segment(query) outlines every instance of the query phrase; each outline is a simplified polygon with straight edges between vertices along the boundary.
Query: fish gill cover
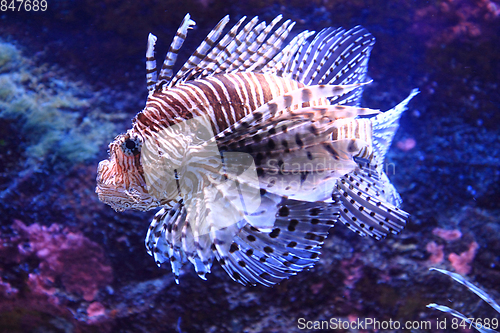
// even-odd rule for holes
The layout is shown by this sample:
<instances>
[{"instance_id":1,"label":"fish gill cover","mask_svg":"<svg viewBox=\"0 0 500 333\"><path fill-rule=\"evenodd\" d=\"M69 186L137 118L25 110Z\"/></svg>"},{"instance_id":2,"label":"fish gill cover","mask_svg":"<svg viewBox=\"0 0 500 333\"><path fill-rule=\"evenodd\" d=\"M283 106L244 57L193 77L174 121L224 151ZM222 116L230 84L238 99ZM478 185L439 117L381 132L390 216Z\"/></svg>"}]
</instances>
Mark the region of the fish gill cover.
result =
<instances>
[{"instance_id":1,"label":"fish gill cover","mask_svg":"<svg viewBox=\"0 0 500 333\"><path fill-rule=\"evenodd\" d=\"M92 1L49 1L49 12L3 12L0 16L0 35L8 46L5 59L16 59L3 74L17 73L22 66L29 78L45 85L42 89L70 100L70 106L57 106L60 117L46 117L55 123L54 130L23 131L24 117L4 118L1 126L2 190L9 189L0 200L1 231L0 262L0 326L3 331L20 332L44 329L51 331L138 331L299 332L301 322L312 325L333 319L347 323L370 318L384 321L430 323L433 330L446 319L448 326L441 331L452 332L452 317L425 307L432 302L477 318L495 318L499 315L462 286L428 270L429 266L456 272L498 300L500 234L498 215L500 149L498 137L499 113L498 77L500 52L495 33L499 29L498 2L485 0L438 1L434 3L411 1L376 3L369 1L257 1L230 3L223 1L104 2ZM320 256L311 271L301 273L270 288L248 288L233 282L221 267L214 264L206 281L200 281L192 269L183 269L179 287L170 272L156 267L144 249L145 221L155 218L152 214L129 211L118 213L99 202L94 192L97 163L106 158L106 147L110 139L130 126L130 119L145 105L144 48L149 31L158 36L157 51L158 59L168 52L168 44L187 11L196 22L177 58L181 65L222 16L229 14L234 23L244 15L259 15L260 21L271 22L278 14L297 23L291 33L332 27L361 25L378 39L371 54L368 75L374 82L365 86L360 105L386 110L399 103L412 88L417 87L422 91L401 117L401 125L386 156L388 164L396 167L387 174L404 201L402 208L413 215L403 232L379 242L355 235L342 226L335 227L324 240ZM96 142L81 136L77 146L97 146L97 153L71 154L75 160L65 158L56 145L40 150L27 150L41 143L65 140L69 127L79 134L80 120L94 109L98 121L92 121ZM39 92L8 76L17 91L30 95ZM79 114L75 123L70 115Z\"/></svg>"}]
</instances>

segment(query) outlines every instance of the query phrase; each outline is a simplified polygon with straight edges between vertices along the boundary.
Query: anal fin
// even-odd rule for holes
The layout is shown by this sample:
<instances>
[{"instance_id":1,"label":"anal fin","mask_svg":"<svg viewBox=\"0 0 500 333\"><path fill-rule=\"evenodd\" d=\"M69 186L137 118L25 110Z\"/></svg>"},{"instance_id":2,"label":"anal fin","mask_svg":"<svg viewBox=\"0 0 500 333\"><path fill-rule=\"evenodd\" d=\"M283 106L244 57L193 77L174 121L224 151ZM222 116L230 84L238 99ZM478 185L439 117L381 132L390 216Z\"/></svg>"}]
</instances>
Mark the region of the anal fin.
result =
<instances>
[{"instance_id":1,"label":"anal fin","mask_svg":"<svg viewBox=\"0 0 500 333\"><path fill-rule=\"evenodd\" d=\"M342 177L338 180L336 188L340 195L341 200L340 221L352 230L362 236L370 235L377 239L384 238L390 233L399 233L405 226L409 218L409 214L388 202L385 198L383 183L379 181L379 177L376 173L371 178L371 173L375 170L365 171L358 168L351 173Z\"/></svg>"}]
</instances>

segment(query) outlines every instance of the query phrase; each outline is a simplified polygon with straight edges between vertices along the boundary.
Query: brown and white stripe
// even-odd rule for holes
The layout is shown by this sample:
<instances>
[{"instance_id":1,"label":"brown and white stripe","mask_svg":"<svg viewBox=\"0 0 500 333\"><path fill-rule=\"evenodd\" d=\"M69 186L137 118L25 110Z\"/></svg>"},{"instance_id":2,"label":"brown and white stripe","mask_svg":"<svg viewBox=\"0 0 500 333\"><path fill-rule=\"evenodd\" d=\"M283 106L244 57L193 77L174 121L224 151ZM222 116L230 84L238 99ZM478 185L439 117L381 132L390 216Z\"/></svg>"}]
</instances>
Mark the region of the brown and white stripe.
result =
<instances>
[{"instance_id":1,"label":"brown and white stripe","mask_svg":"<svg viewBox=\"0 0 500 333\"><path fill-rule=\"evenodd\" d=\"M240 72L242 73L216 75L180 84L165 91L153 94L148 100L145 109L135 117L134 129L145 137L152 132L157 132L169 126L192 118L196 116L208 115L212 121L213 131L217 134L223 131L266 103L304 86L300 83L289 79L277 77L269 74L257 74L250 72Z\"/></svg>"}]
</instances>

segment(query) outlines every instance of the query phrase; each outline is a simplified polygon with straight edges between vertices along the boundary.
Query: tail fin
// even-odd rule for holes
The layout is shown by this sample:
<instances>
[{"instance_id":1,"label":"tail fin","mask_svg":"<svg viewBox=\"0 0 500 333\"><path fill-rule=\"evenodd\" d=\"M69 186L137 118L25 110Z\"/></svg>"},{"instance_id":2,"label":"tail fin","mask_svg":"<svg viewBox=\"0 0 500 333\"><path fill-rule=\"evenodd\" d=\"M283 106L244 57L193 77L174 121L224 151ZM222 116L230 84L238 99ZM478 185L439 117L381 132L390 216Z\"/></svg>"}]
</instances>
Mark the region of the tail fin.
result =
<instances>
[{"instance_id":1,"label":"tail fin","mask_svg":"<svg viewBox=\"0 0 500 333\"><path fill-rule=\"evenodd\" d=\"M337 184L337 189L341 195L340 221L352 230L362 236L369 235L377 239L383 238L390 233L399 233L404 227L409 219L410 215L399 208L402 201L396 190L389 180L383 169L383 162L398 127L401 115L407 108L408 102L419 92L415 88L407 98L392 109L371 118L373 133L373 157L370 163L357 161L358 167L350 173L340 178Z\"/></svg>"},{"instance_id":2,"label":"tail fin","mask_svg":"<svg viewBox=\"0 0 500 333\"><path fill-rule=\"evenodd\" d=\"M386 153L391 145L394 136L399 126L399 120L403 112L407 109L407 105L413 97L419 93L419 89L413 89L408 97L393 108L374 117L369 119L372 121L373 131L374 164L381 167L384 161Z\"/></svg>"}]
</instances>

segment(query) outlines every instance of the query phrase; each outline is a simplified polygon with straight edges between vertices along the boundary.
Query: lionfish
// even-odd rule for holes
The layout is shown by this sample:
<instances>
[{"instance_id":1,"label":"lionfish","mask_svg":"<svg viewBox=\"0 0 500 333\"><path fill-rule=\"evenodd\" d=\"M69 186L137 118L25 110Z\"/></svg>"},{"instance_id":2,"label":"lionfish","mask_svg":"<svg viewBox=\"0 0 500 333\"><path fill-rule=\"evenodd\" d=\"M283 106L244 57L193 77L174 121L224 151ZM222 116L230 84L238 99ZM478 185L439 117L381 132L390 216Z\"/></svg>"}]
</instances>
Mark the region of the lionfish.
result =
<instances>
[{"instance_id":1,"label":"lionfish","mask_svg":"<svg viewBox=\"0 0 500 333\"><path fill-rule=\"evenodd\" d=\"M359 107L360 96L367 79L367 63L375 38L359 25L350 30L327 28L319 32L305 31L298 34L285 46L285 41L295 23L278 16L269 25L254 18L248 21L243 17L224 35L223 30L229 20L228 15L220 21L174 76L173 69L179 51L190 28L195 25L188 13L178 29L161 68L157 71L154 49L157 38L149 34L146 55L148 97L144 110L136 115L131 129L115 138L109 146L109 159L99 162L96 191L100 200L118 211L133 209L144 211L160 207L148 229L145 242L148 253L153 256L158 266L169 261L177 283L183 265L191 263L202 280L209 273L215 257L233 280L245 285L260 284L270 286L313 266L319 259L321 247L331 227L339 221L357 234L381 239L390 233L399 233L408 221L409 214L398 208L402 201L383 169L383 161L407 104L417 91L388 112Z\"/></svg>"}]
</instances>

